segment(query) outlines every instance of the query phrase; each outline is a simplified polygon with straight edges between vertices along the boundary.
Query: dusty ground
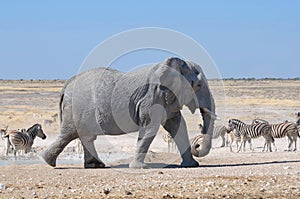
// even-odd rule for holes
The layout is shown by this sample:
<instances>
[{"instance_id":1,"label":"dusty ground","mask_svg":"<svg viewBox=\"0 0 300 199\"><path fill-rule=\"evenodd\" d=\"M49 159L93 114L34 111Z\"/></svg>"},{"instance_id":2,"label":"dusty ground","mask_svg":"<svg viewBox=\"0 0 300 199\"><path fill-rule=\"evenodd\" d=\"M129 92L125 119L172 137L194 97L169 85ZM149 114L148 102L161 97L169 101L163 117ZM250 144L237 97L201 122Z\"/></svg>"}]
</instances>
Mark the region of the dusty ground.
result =
<instances>
[{"instance_id":1,"label":"dusty ground","mask_svg":"<svg viewBox=\"0 0 300 199\"><path fill-rule=\"evenodd\" d=\"M82 169L82 154L76 154L73 142L62 154L55 169L48 166L40 160L39 153L54 140L59 130L59 123L55 122L49 126L43 125L44 119L52 119L51 116L58 112L59 91L63 85L63 81L0 81L0 125L9 125L9 129L27 128L36 123L41 123L48 138L44 141L37 139L35 143L33 152L16 160L10 155L9 157L1 156L2 146L0 146L0 198L118 198L122 197L135 198L273 198L300 198L300 152L286 152L287 140L283 139L276 140L278 152L266 153L261 152L263 139L252 140L256 151L249 151L238 153L231 153L228 148L220 148L221 139L213 140L213 148L208 156L198 159L202 167L190 169L178 168L180 159L175 150L168 154L167 144L162 141L162 129L151 146L151 150L146 159L151 169L141 170L128 169L128 165L134 152L134 147L136 140L136 134L113 137L109 136L97 138L97 148L101 157L110 168L105 169L89 170ZM224 82L224 93L220 87L220 82L209 82L216 96L217 110L219 117L218 123L226 123L229 118L238 118L248 123L254 118L259 117L274 122L288 120L295 121L294 113L300 111L300 81L293 80L259 81L228 80ZM188 125L191 138L197 131L198 115L191 115L184 109L184 114ZM298 141L298 151L300 146Z\"/></svg>"}]
</instances>

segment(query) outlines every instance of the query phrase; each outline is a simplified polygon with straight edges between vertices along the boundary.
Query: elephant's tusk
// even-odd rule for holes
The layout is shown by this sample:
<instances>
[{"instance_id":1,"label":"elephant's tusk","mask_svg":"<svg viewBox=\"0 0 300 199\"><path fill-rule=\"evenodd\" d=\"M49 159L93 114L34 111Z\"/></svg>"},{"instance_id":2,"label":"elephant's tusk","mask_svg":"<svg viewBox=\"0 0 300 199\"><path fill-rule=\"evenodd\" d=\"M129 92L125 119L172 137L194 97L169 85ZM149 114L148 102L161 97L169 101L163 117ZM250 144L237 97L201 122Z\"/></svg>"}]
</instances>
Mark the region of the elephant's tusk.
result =
<instances>
[{"instance_id":1,"label":"elephant's tusk","mask_svg":"<svg viewBox=\"0 0 300 199\"><path fill-rule=\"evenodd\" d=\"M211 111L207 108L201 108L211 119L216 120L217 119L217 115Z\"/></svg>"}]
</instances>

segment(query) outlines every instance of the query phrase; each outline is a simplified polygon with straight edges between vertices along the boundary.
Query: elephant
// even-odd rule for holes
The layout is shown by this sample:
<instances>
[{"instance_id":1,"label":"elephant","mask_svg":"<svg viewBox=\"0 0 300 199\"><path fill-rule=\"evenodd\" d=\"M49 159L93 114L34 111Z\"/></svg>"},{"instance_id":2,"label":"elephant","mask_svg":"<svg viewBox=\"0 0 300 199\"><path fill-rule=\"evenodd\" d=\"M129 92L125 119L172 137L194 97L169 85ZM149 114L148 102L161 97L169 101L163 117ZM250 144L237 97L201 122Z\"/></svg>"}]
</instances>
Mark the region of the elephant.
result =
<instances>
[{"instance_id":1,"label":"elephant","mask_svg":"<svg viewBox=\"0 0 300 199\"><path fill-rule=\"evenodd\" d=\"M208 85L207 80L200 66L190 61L185 61L176 57L170 57L163 62L126 73L121 72L110 68L96 68L85 71L67 80L62 90L59 104L60 112L61 132L57 138L46 150L42 152L42 157L50 166L55 167L57 157L72 140L79 138L82 143L84 152L84 168L102 168L106 165L98 158L94 143L98 135L119 135L138 131L138 136L136 150L133 160L129 165L130 168L147 168L147 164L143 162L150 145L158 131L160 124L173 137L181 155L182 161L180 166L185 167L196 167L200 164L194 159L193 155L200 157L207 155L211 147L211 135L202 146L197 145L197 149L191 150L194 146L190 145L185 121L180 111L184 105L188 107L191 113L195 113L196 109L199 109L203 120L203 134L212 135L215 117L215 107L214 100Z\"/></svg>"}]
</instances>

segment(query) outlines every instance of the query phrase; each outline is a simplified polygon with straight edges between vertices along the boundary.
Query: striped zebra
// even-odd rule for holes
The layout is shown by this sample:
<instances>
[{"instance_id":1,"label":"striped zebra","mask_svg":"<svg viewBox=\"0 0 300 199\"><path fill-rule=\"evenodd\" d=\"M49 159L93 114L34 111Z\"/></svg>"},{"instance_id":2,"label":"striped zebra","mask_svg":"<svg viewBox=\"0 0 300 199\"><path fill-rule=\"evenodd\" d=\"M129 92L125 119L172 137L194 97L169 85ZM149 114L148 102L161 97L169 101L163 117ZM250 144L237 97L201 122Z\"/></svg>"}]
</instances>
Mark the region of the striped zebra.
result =
<instances>
[{"instance_id":1,"label":"striped zebra","mask_svg":"<svg viewBox=\"0 0 300 199\"><path fill-rule=\"evenodd\" d=\"M6 133L5 138L9 138L7 139L13 147L13 151L15 159L16 159L16 155L17 151L21 150L25 150L25 153L31 152L30 151L34 142L34 138L35 140L36 136L42 138L42 139L46 139L46 135L44 133L40 124L36 124L31 127L25 132L22 132L14 130ZM8 155L8 151L6 151L6 155ZM8 146L7 150L9 148Z\"/></svg>"},{"instance_id":2,"label":"striped zebra","mask_svg":"<svg viewBox=\"0 0 300 199\"><path fill-rule=\"evenodd\" d=\"M300 131L300 112L298 112L297 114L296 112L297 119L296 124L298 128L299 133Z\"/></svg>"},{"instance_id":3,"label":"striped zebra","mask_svg":"<svg viewBox=\"0 0 300 199\"><path fill-rule=\"evenodd\" d=\"M4 155L7 147L7 142L6 138L3 137L7 134L6 133L8 128L8 126L4 126L6 127L2 129L0 129L0 139L3 143L4 145L4 149L3 153Z\"/></svg>"},{"instance_id":4,"label":"striped zebra","mask_svg":"<svg viewBox=\"0 0 300 199\"><path fill-rule=\"evenodd\" d=\"M220 125L218 125L214 127L214 130L212 135L212 139L216 139L220 137L221 137L222 141L222 143L220 147L225 147L225 136L226 134L231 132L226 126ZM199 128L202 133L203 126L201 125L203 124L199 124Z\"/></svg>"},{"instance_id":5,"label":"striped zebra","mask_svg":"<svg viewBox=\"0 0 300 199\"><path fill-rule=\"evenodd\" d=\"M270 153L272 151L271 147L271 143L275 141L271 134L269 125L265 123L257 123L248 125L241 121L237 119L230 119L229 122L229 129L231 130L236 129L235 136L239 137L240 135L241 139L241 144L237 152L241 151L242 144L244 147L244 152L245 150L245 144L249 139L250 138L258 138L262 136L265 138L265 143L263 149L264 152L266 145L267 147L267 152L269 148ZM253 151L253 147L251 145L251 147Z\"/></svg>"},{"instance_id":6,"label":"striped zebra","mask_svg":"<svg viewBox=\"0 0 300 199\"><path fill-rule=\"evenodd\" d=\"M168 152L171 152L171 150L176 150L176 144L174 140L170 134L171 133L166 132L164 133L162 138L164 142L166 142L168 145Z\"/></svg>"},{"instance_id":7,"label":"striped zebra","mask_svg":"<svg viewBox=\"0 0 300 199\"><path fill-rule=\"evenodd\" d=\"M232 145L235 141L236 146L236 149L238 152L239 148L239 143L241 143L241 135L235 130L233 130L226 134L227 138L226 142L226 146L229 146L230 150L230 152L233 152L232 147ZM252 141L251 143L251 138L247 138L247 140L250 146L250 150L252 150L253 152ZM245 141L243 148L245 149L246 142Z\"/></svg>"},{"instance_id":8,"label":"striped zebra","mask_svg":"<svg viewBox=\"0 0 300 199\"><path fill-rule=\"evenodd\" d=\"M262 123L267 124L271 127L271 135L275 138L283 138L287 136L288 138L288 149L286 150L291 151L292 149L292 145L294 142L294 147L293 151L296 151L297 149L297 137L300 137L300 135L296 124L292 122L286 121L281 123L275 124L269 124L270 123L266 121L261 119L254 119L253 122L253 124L257 124Z\"/></svg>"}]
</instances>

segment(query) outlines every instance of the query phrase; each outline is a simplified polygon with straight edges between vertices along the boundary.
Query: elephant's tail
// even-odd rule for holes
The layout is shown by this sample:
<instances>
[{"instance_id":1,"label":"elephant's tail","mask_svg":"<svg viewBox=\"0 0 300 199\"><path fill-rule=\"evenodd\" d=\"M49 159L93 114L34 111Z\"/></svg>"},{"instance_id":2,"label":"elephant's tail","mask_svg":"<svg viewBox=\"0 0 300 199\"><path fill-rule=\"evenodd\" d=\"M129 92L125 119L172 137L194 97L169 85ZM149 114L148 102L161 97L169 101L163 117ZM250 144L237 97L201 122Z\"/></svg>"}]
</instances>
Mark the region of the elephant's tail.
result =
<instances>
[{"instance_id":1,"label":"elephant's tail","mask_svg":"<svg viewBox=\"0 0 300 199\"><path fill-rule=\"evenodd\" d=\"M73 76L73 77L67 80L64 85L60 93L60 97L59 108L60 114L59 112L60 118L60 123L62 123L62 117L63 105L62 105L64 98L65 91L66 89L71 83L72 82L76 79L77 76Z\"/></svg>"},{"instance_id":2,"label":"elephant's tail","mask_svg":"<svg viewBox=\"0 0 300 199\"><path fill-rule=\"evenodd\" d=\"M60 119L60 123L62 123L62 106L64 95L63 89L60 95L59 109L60 113L59 111Z\"/></svg>"}]
</instances>

